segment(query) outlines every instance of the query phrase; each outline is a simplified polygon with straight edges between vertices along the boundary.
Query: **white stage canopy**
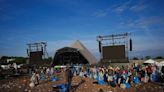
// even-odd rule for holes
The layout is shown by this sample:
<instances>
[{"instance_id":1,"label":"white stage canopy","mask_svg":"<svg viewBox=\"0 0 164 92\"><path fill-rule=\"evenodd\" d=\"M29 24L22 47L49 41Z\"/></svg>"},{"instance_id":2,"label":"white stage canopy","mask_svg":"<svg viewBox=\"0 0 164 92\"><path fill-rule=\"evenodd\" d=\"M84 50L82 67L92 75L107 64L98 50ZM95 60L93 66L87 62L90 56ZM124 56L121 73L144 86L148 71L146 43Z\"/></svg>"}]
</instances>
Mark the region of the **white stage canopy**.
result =
<instances>
[{"instance_id":1,"label":"white stage canopy","mask_svg":"<svg viewBox=\"0 0 164 92\"><path fill-rule=\"evenodd\" d=\"M157 62L155 60L151 59L147 60L143 63L155 64Z\"/></svg>"}]
</instances>

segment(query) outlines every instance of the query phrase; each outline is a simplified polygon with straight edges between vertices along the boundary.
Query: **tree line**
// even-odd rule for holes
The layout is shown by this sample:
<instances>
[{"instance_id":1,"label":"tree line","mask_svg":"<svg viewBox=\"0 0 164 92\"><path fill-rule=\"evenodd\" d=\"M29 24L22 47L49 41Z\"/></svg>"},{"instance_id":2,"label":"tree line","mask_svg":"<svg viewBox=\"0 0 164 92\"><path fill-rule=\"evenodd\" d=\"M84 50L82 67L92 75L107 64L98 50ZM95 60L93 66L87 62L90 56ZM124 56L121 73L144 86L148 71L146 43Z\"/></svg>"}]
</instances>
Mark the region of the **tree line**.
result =
<instances>
[{"instance_id":1,"label":"tree line","mask_svg":"<svg viewBox=\"0 0 164 92\"><path fill-rule=\"evenodd\" d=\"M9 56L3 56L0 58L0 62L1 66L3 64L11 64L15 63L20 64L26 64L28 59L27 57L23 57ZM43 59L43 61L47 61L45 63L53 61L52 60L52 58L50 57ZM7 59L14 59L12 60L8 62L7 63Z\"/></svg>"},{"instance_id":2,"label":"tree line","mask_svg":"<svg viewBox=\"0 0 164 92\"><path fill-rule=\"evenodd\" d=\"M142 60L146 59L144 60L153 59L164 59L164 57L162 56L157 56L153 58L154 57L148 56L143 57L145 58L133 57L133 60Z\"/></svg>"}]
</instances>

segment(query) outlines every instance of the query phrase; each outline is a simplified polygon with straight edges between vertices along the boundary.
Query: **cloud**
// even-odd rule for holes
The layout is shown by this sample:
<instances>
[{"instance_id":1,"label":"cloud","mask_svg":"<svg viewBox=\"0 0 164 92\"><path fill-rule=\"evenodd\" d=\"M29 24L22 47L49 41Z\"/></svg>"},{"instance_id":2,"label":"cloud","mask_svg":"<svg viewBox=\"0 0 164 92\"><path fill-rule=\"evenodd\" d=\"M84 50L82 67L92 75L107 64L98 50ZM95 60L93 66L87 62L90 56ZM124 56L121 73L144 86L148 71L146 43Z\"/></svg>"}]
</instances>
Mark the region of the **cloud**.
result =
<instances>
[{"instance_id":1,"label":"cloud","mask_svg":"<svg viewBox=\"0 0 164 92\"><path fill-rule=\"evenodd\" d=\"M141 26L146 26L159 25L164 25L164 21L163 23L164 19L162 16L150 16L152 17L148 17L142 18L137 21L136 20L136 24L140 25Z\"/></svg>"},{"instance_id":2,"label":"cloud","mask_svg":"<svg viewBox=\"0 0 164 92\"><path fill-rule=\"evenodd\" d=\"M142 1L134 2L133 0L133 2L130 0L128 1L127 1L121 4L117 5L112 9L113 11L114 12L119 13L119 14L124 12L127 11L138 12L142 11L146 9L147 5L144 5L146 4Z\"/></svg>"},{"instance_id":3,"label":"cloud","mask_svg":"<svg viewBox=\"0 0 164 92\"><path fill-rule=\"evenodd\" d=\"M144 9L148 6L142 4L138 4L138 5L131 6L129 10L138 12L141 11L146 10Z\"/></svg>"},{"instance_id":4,"label":"cloud","mask_svg":"<svg viewBox=\"0 0 164 92\"><path fill-rule=\"evenodd\" d=\"M131 36L133 40L133 50L134 50L131 54L131 56L140 55L140 56L143 55L150 55L154 56L159 55L161 54L161 56L163 52L160 52L164 50L163 38L162 38L164 34L161 34L163 30L160 30L164 28L164 17L160 16L146 16L144 17L138 17L140 18L124 21L121 23L117 25L119 25L119 29L122 30L127 30L133 35ZM156 26L160 27L158 28L158 30ZM153 34L153 33L157 33L158 34Z\"/></svg>"},{"instance_id":5,"label":"cloud","mask_svg":"<svg viewBox=\"0 0 164 92\"><path fill-rule=\"evenodd\" d=\"M133 39L133 46L134 44L133 48L134 46L134 51L139 51L152 50L157 50L155 51L163 50L164 48L164 44L162 42L164 41L153 41L146 36L137 36L139 37L135 37L134 41Z\"/></svg>"},{"instance_id":6,"label":"cloud","mask_svg":"<svg viewBox=\"0 0 164 92\"><path fill-rule=\"evenodd\" d=\"M97 17L104 17L108 15L108 11L106 10L100 10L96 11L93 15Z\"/></svg>"},{"instance_id":7,"label":"cloud","mask_svg":"<svg viewBox=\"0 0 164 92\"><path fill-rule=\"evenodd\" d=\"M121 29L125 29L134 30L129 32L142 31L152 31L152 29L151 28L155 26L160 26L160 28L163 28L164 24L163 20L164 22L164 17L162 16L149 16L145 17L140 17L136 19L133 19L126 21L121 22L119 28Z\"/></svg>"},{"instance_id":8,"label":"cloud","mask_svg":"<svg viewBox=\"0 0 164 92\"><path fill-rule=\"evenodd\" d=\"M118 5L115 7L113 9L114 12L121 13L125 11L127 8L128 10L129 4L132 2L130 0L122 4Z\"/></svg>"},{"instance_id":9,"label":"cloud","mask_svg":"<svg viewBox=\"0 0 164 92\"><path fill-rule=\"evenodd\" d=\"M114 5L104 9L100 9L95 12L94 12L92 16L99 17L104 17L110 14L111 13L116 13L120 14L126 11L136 12L140 12L144 10L148 7L145 3L144 1L140 1L136 2L131 0L129 0L125 2L120 4Z\"/></svg>"},{"instance_id":10,"label":"cloud","mask_svg":"<svg viewBox=\"0 0 164 92\"><path fill-rule=\"evenodd\" d=\"M129 53L130 57L134 57L135 56L139 57L152 56L157 56L162 55L164 54L163 49L164 51L164 47L163 40L155 40L155 38L151 39L149 35L144 35L140 36L139 35L132 37L133 43L133 51L132 51Z\"/></svg>"}]
</instances>

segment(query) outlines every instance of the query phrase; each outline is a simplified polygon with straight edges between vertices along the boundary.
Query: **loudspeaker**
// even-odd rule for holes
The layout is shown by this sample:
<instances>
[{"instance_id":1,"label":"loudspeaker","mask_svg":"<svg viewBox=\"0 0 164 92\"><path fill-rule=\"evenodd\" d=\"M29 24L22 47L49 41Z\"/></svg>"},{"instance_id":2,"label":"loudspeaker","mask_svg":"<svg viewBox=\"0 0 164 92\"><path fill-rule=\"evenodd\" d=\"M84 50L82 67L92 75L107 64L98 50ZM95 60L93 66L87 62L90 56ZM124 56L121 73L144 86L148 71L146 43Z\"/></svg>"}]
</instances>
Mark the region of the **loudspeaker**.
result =
<instances>
[{"instance_id":1,"label":"loudspeaker","mask_svg":"<svg viewBox=\"0 0 164 92\"><path fill-rule=\"evenodd\" d=\"M130 41L130 51L132 51L132 39L130 39L129 43Z\"/></svg>"},{"instance_id":2,"label":"loudspeaker","mask_svg":"<svg viewBox=\"0 0 164 92\"><path fill-rule=\"evenodd\" d=\"M42 52L42 56L44 54L43 51L43 47L41 47Z\"/></svg>"},{"instance_id":3,"label":"loudspeaker","mask_svg":"<svg viewBox=\"0 0 164 92\"><path fill-rule=\"evenodd\" d=\"M27 54L29 57L29 52L27 48L26 52L27 50Z\"/></svg>"},{"instance_id":4,"label":"loudspeaker","mask_svg":"<svg viewBox=\"0 0 164 92\"><path fill-rule=\"evenodd\" d=\"M99 41L99 51L101 54L101 41Z\"/></svg>"}]
</instances>

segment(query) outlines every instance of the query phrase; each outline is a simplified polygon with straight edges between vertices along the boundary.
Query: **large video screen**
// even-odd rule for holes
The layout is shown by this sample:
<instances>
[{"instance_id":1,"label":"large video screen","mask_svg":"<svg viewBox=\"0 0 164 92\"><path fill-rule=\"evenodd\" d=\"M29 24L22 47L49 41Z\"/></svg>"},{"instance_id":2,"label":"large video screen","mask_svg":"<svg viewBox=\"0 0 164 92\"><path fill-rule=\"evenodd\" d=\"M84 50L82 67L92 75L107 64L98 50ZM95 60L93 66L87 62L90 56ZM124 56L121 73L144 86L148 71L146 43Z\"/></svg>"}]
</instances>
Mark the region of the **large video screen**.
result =
<instances>
[{"instance_id":1,"label":"large video screen","mask_svg":"<svg viewBox=\"0 0 164 92\"><path fill-rule=\"evenodd\" d=\"M37 51L35 52L30 52L30 63L36 63L40 61L42 61L42 57L43 53L42 51Z\"/></svg>"},{"instance_id":2,"label":"large video screen","mask_svg":"<svg viewBox=\"0 0 164 92\"><path fill-rule=\"evenodd\" d=\"M125 55L125 45L116 45L114 46L103 46L103 59L125 59L126 58Z\"/></svg>"}]
</instances>

